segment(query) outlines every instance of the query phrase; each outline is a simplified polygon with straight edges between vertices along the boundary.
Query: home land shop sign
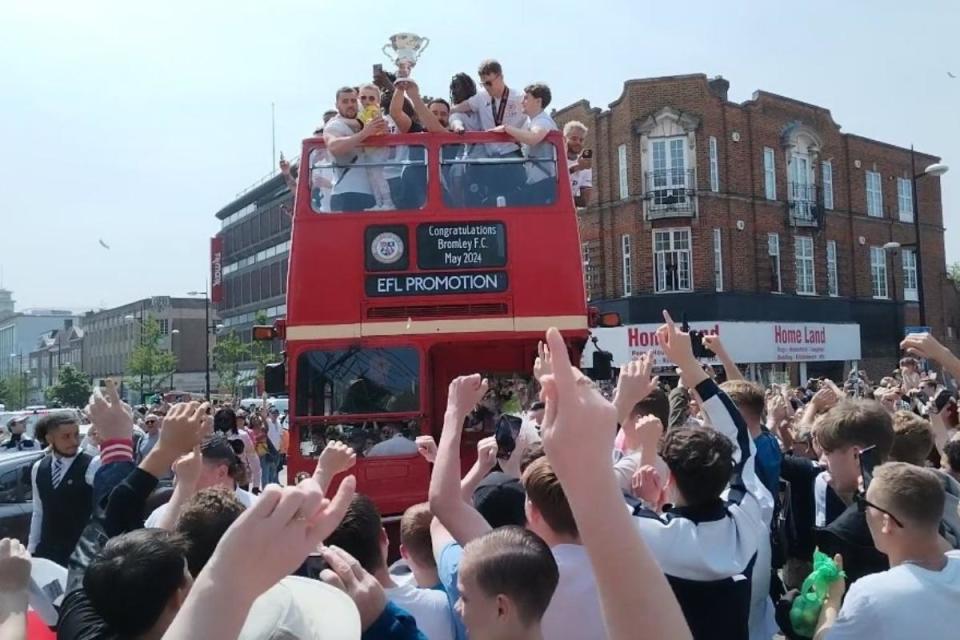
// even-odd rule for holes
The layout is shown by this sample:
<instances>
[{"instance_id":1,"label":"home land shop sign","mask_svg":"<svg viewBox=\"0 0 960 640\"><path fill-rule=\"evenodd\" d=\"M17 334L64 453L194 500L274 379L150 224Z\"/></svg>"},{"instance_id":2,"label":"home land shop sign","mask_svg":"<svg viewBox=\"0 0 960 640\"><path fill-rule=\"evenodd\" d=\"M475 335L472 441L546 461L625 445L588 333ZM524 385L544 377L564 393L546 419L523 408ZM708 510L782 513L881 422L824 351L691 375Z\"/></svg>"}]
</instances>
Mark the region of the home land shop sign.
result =
<instances>
[{"instance_id":1,"label":"home land shop sign","mask_svg":"<svg viewBox=\"0 0 960 640\"><path fill-rule=\"evenodd\" d=\"M758 323L721 321L717 322L691 322L689 328L719 335L733 360L739 363L807 362L814 361L847 361L861 359L860 328L858 324L798 323L781 322ZM657 324L643 324L592 330L601 348L612 353L614 366L619 366L647 352L653 352L656 366L670 366L656 339ZM585 357L593 350L588 346Z\"/></svg>"}]
</instances>

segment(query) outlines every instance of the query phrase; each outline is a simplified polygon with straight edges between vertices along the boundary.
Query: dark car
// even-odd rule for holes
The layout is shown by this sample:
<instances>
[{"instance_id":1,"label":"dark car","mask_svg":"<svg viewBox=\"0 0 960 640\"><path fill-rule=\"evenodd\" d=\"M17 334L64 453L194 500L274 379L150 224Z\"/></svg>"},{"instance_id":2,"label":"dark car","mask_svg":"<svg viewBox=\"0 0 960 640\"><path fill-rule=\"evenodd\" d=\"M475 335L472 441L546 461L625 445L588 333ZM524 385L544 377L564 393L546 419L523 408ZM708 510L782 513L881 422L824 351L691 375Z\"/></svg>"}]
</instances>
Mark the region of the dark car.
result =
<instances>
[{"instance_id":1,"label":"dark car","mask_svg":"<svg viewBox=\"0 0 960 640\"><path fill-rule=\"evenodd\" d=\"M45 454L41 451L26 451L7 454L0 456L0 538L10 537L19 539L23 544L27 544L32 514L32 491L31 470L35 462Z\"/></svg>"}]
</instances>

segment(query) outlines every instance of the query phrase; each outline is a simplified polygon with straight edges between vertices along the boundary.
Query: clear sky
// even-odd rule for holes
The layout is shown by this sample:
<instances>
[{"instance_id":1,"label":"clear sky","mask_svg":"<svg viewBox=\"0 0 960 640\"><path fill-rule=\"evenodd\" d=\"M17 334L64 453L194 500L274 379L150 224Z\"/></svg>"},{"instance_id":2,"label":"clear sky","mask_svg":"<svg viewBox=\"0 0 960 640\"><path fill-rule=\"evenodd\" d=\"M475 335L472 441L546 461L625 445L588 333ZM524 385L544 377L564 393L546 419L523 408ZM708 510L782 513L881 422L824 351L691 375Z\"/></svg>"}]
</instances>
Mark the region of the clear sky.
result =
<instances>
[{"instance_id":1,"label":"clear sky","mask_svg":"<svg viewBox=\"0 0 960 640\"><path fill-rule=\"evenodd\" d=\"M801 2L688 0L682 3L634 1L551 2L524 0L347 2L222 0L147 2L86 0L0 0L0 257L4 286L14 291L19 307L54 306L80 309L120 304L147 295L177 295L206 286L209 238L219 227L213 213L271 170L271 101L277 105L277 147L292 157L332 103L336 87L368 80L372 63L390 64L379 51L391 33L410 30L432 39L416 71L424 93L445 95L450 75L458 71L474 72L481 58L496 57L504 64L507 83L517 87L539 79L550 83L556 108L585 97L602 108L618 97L627 78L703 72L729 79L731 100L744 101L759 88L829 108L842 130L939 155L954 168L943 179L948 262L960 259L960 3L954 1L850 0Z\"/></svg>"}]
</instances>

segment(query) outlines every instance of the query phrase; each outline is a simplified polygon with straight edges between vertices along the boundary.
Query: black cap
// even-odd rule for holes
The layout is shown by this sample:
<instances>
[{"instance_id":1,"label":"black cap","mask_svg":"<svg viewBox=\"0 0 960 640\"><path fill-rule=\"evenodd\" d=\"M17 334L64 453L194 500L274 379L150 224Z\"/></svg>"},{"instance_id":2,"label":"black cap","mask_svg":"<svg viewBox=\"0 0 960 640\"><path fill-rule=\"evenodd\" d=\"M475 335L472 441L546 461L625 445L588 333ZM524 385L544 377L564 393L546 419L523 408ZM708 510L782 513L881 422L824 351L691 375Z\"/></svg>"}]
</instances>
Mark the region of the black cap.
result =
<instances>
[{"instance_id":1,"label":"black cap","mask_svg":"<svg viewBox=\"0 0 960 640\"><path fill-rule=\"evenodd\" d=\"M545 403L541 401L535 401L530 407L529 411L537 411L544 410L545 408Z\"/></svg>"},{"instance_id":2,"label":"black cap","mask_svg":"<svg viewBox=\"0 0 960 640\"><path fill-rule=\"evenodd\" d=\"M494 471L484 478L475 489L473 496L473 502L475 507L493 528L510 525L524 526L526 522L525 509L525 492L521 483L518 479L500 471Z\"/></svg>"},{"instance_id":3,"label":"black cap","mask_svg":"<svg viewBox=\"0 0 960 640\"><path fill-rule=\"evenodd\" d=\"M238 463L238 458L233 447L228 439L221 434L216 434L205 439L201 445L201 453L204 461L222 461L232 466Z\"/></svg>"}]
</instances>

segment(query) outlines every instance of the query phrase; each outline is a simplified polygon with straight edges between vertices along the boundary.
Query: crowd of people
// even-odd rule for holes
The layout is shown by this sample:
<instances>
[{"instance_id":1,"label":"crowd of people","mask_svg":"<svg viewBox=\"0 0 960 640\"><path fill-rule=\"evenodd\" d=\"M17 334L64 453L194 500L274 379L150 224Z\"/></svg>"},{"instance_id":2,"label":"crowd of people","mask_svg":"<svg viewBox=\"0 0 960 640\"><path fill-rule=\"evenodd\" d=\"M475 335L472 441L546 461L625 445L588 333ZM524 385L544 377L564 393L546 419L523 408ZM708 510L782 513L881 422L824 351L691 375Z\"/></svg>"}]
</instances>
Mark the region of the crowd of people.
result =
<instances>
[{"instance_id":1,"label":"crowd of people","mask_svg":"<svg viewBox=\"0 0 960 640\"><path fill-rule=\"evenodd\" d=\"M478 71L482 92L468 74L458 73L451 79L449 98L423 98L415 81L380 71L372 82L339 88L335 96L335 109L326 112L316 135L322 136L326 147L314 151L308 162L313 209L324 212L402 209L417 209L425 203L427 181L422 147L411 145L385 145L370 141L371 137L406 133L493 132L506 134L509 141L483 144L451 144L444 148L442 177L444 198L448 206L490 207L495 206L549 204L556 198L557 164L552 146L543 142L546 135L559 127L545 110L551 102L551 89L544 83L529 84L519 93L506 85L501 64L495 60L482 61ZM576 120L565 125L566 167L576 205L585 206L592 188L592 151L583 147L588 128ZM297 169L283 158L279 166L291 189L295 191Z\"/></svg>"},{"instance_id":2,"label":"crowd of people","mask_svg":"<svg viewBox=\"0 0 960 640\"><path fill-rule=\"evenodd\" d=\"M257 449L262 429L268 454L278 448L276 419L266 404L246 426L236 411L193 402L174 405L137 437L134 412L121 401L113 384L95 391L87 410L100 443L97 461L80 451L75 424L50 416L41 435L50 448L33 473L43 507L38 542L0 541L0 639L24 638L36 595L57 596L49 585L31 586L31 552L67 568L56 624L57 638L204 638L525 639L568 640L648 638L871 638L950 637L960 625L960 516L958 510L956 397L913 357L960 379L960 360L929 334L910 335L901 344L908 356L892 378L874 386L864 377L844 387L827 380L812 388L763 387L745 380L715 335L707 345L723 363L726 380L720 384L695 356L690 336L667 315L656 336L663 353L677 368L680 383L671 390L661 385L647 356L623 366L611 398L572 365L561 333L551 328L532 368L540 396L526 418L535 426L503 451L500 433L479 440L476 463L463 475L460 440L490 386L478 373L451 381L439 439L421 435L415 445L432 466L427 502L409 507L399 520L399 560L391 565L391 541L375 502L355 490L356 451L344 442L328 440L313 472L282 488L261 459L259 496L242 488L247 448ZM799 598L814 607L805 627L796 610ZM54 637L41 625L29 637ZM157 491L172 474L173 491Z\"/></svg>"}]
</instances>

